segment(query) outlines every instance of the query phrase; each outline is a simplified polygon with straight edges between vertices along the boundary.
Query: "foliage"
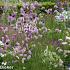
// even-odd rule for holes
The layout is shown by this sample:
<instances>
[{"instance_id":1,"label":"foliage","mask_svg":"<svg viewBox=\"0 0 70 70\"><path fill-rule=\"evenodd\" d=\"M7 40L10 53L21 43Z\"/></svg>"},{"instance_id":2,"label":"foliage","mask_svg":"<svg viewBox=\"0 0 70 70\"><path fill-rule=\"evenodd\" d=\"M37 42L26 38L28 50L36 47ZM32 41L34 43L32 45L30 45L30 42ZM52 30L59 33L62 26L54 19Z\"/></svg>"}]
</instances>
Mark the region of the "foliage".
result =
<instances>
[{"instance_id":1,"label":"foliage","mask_svg":"<svg viewBox=\"0 0 70 70\"><path fill-rule=\"evenodd\" d=\"M54 2L42 2L41 5L42 3L42 7L49 8L53 8L55 4Z\"/></svg>"},{"instance_id":2,"label":"foliage","mask_svg":"<svg viewBox=\"0 0 70 70\"><path fill-rule=\"evenodd\" d=\"M54 2L30 2L32 1L24 3L19 2L16 6L16 7L12 4L14 6L9 6L9 8L3 12L1 22L2 20L2 25L0 22L0 46L0 64L3 65L7 65L14 66L14 70L46 70L66 70L66 65L67 67L70 63L70 31L69 27L66 27L67 22L69 25L69 19L66 19L69 14L68 15L66 10L64 13L64 10L60 12L59 11L57 7ZM56 16L60 17L58 18L60 19L56 19ZM62 17L59 16L62 15ZM61 20L63 21L58 21ZM54 6L55 4L55 8ZM53 9L54 7L54 11ZM50 0L47 0L48 1Z\"/></svg>"}]
</instances>

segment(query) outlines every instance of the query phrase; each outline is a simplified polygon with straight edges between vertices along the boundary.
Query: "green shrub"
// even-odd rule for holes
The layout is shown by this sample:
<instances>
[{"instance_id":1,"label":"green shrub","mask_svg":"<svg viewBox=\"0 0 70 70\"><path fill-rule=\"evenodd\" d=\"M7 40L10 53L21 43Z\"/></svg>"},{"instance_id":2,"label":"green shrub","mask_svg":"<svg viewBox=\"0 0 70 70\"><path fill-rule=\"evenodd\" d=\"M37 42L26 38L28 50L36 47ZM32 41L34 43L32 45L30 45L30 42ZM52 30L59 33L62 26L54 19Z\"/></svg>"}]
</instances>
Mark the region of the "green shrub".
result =
<instances>
[{"instance_id":1,"label":"green shrub","mask_svg":"<svg viewBox=\"0 0 70 70\"><path fill-rule=\"evenodd\" d=\"M57 0L31 0L32 1L44 2L50 2L48 1L52 2L55 2ZM27 1L31 1L29 0L27 0Z\"/></svg>"},{"instance_id":2,"label":"green shrub","mask_svg":"<svg viewBox=\"0 0 70 70\"><path fill-rule=\"evenodd\" d=\"M56 3L50 2L42 2L41 5L42 3L42 7L49 8L53 8L55 4Z\"/></svg>"}]
</instances>

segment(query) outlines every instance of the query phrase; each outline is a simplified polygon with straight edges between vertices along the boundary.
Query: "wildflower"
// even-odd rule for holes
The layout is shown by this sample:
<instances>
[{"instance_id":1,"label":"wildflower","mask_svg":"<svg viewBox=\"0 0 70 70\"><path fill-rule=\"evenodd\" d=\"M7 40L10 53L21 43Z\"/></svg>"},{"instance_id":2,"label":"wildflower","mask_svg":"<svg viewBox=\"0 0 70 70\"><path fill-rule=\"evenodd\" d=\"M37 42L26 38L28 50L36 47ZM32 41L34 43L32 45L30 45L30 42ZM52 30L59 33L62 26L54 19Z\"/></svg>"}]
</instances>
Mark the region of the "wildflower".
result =
<instances>
[{"instance_id":1,"label":"wildflower","mask_svg":"<svg viewBox=\"0 0 70 70\"><path fill-rule=\"evenodd\" d=\"M9 43L10 41L10 39L6 39L6 43Z\"/></svg>"},{"instance_id":2,"label":"wildflower","mask_svg":"<svg viewBox=\"0 0 70 70\"><path fill-rule=\"evenodd\" d=\"M31 54L32 54L31 50L29 50L28 53Z\"/></svg>"},{"instance_id":3,"label":"wildflower","mask_svg":"<svg viewBox=\"0 0 70 70\"><path fill-rule=\"evenodd\" d=\"M4 50L3 48L0 48L0 53L2 53ZM0 54L0 55L2 55Z\"/></svg>"},{"instance_id":4,"label":"wildflower","mask_svg":"<svg viewBox=\"0 0 70 70\"><path fill-rule=\"evenodd\" d=\"M27 59L26 58L22 58L22 63L25 63L23 62Z\"/></svg>"},{"instance_id":5,"label":"wildflower","mask_svg":"<svg viewBox=\"0 0 70 70\"><path fill-rule=\"evenodd\" d=\"M4 46L4 44L1 40L0 42L0 46Z\"/></svg>"},{"instance_id":6,"label":"wildflower","mask_svg":"<svg viewBox=\"0 0 70 70\"><path fill-rule=\"evenodd\" d=\"M23 70L27 68L25 67L23 67Z\"/></svg>"},{"instance_id":7,"label":"wildflower","mask_svg":"<svg viewBox=\"0 0 70 70\"><path fill-rule=\"evenodd\" d=\"M59 66L56 64L53 66L56 68Z\"/></svg>"},{"instance_id":8,"label":"wildflower","mask_svg":"<svg viewBox=\"0 0 70 70\"><path fill-rule=\"evenodd\" d=\"M64 50L64 53L69 53L70 55L70 50Z\"/></svg>"},{"instance_id":9,"label":"wildflower","mask_svg":"<svg viewBox=\"0 0 70 70\"><path fill-rule=\"evenodd\" d=\"M19 56L16 56L17 59L19 59Z\"/></svg>"},{"instance_id":10,"label":"wildflower","mask_svg":"<svg viewBox=\"0 0 70 70\"><path fill-rule=\"evenodd\" d=\"M70 44L68 44L69 45L70 47Z\"/></svg>"},{"instance_id":11,"label":"wildflower","mask_svg":"<svg viewBox=\"0 0 70 70\"><path fill-rule=\"evenodd\" d=\"M58 49L59 54L60 53L64 51L62 49Z\"/></svg>"},{"instance_id":12,"label":"wildflower","mask_svg":"<svg viewBox=\"0 0 70 70\"><path fill-rule=\"evenodd\" d=\"M54 13L58 13L58 11L56 10L54 10Z\"/></svg>"},{"instance_id":13,"label":"wildflower","mask_svg":"<svg viewBox=\"0 0 70 70\"><path fill-rule=\"evenodd\" d=\"M0 53L0 56L3 57L4 57L4 54Z\"/></svg>"},{"instance_id":14,"label":"wildflower","mask_svg":"<svg viewBox=\"0 0 70 70\"><path fill-rule=\"evenodd\" d=\"M52 29L47 29L49 31Z\"/></svg>"},{"instance_id":15,"label":"wildflower","mask_svg":"<svg viewBox=\"0 0 70 70\"><path fill-rule=\"evenodd\" d=\"M57 9L59 7L57 5L53 5L55 6L53 7Z\"/></svg>"},{"instance_id":16,"label":"wildflower","mask_svg":"<svg viewBox=\"0 0 70 70\"><path fill-rule=\"evenodd\" d=\"M35 10L35 6L32 2L31 7L32 8L30 9Z\"/></svg>"},{"instance_id":17,"label":"wildflower","mask_svg":"<svg viewBox=\"0 0 70 70\"><path fill-rule=\"evenodd\" d=\"M28 55L27 58L28 61L31 57L31 55Z\"/></svg>"},{"instance_id":18,"label":"wildflower","mask_svg":"<svg viewBox=\"0 0 70 70\"><path fill-rule=\"evenodd\" d=\"M61 14L60 17L61 20L64 20L64 15Z\"/></svg>"},{"instance_id":19,"label":"wildflower","mask_svg":"<svg viewBox=\"0 0 70 70\"><path fill-rule=\"evenodd\" d=\"M51 8L47 10L48 15L49 14L52 14L52 9Z\"/></svg>"},{"instance_id":20,"label":"wildflower","mask_svg":"<svg viewBox=\"0 0 70 70\"><path fill-rule=\"evenodd\" d=\"M7 35L5 35L5 39L9 39L9 36Z\"/></svg>"},{"instance_id":21,"label":"wildflower","mask_svg":"<svg viewBox=\"0 0 70 70\"><path fill-rule=\"evenodd\" d=\"M70 70L70 67L67 69Z\"/></svg>"},{"instance_id":22,"label":"wildflower","mask_svg":"<svg viewBox=\"0 0 70 70\"><path fill-rule=\"evenodd\" d=\"M55 29L55 31L60 33L62 31L59 29Z\"/></svg>"},{"instance_id":23,"label":"wildflower","mask_svg":"<svg viewBox=\"0 0 70 70\"><path fill-rule=\"evenodd\" d=\"M59 62L59 66L62 66L63 64L63 62L60 58Z\"/></svg>"},{"instance_id":24,"label":"wildflower","mask_svg":"<svg viewBox=\"0 0 70 70\"><path fill-rule=\"evenodd\" d=\"M65 42L62 42L62 45L67 45L69 43Z\"/></svg>"},{"instance_id":25,"label":"wildflower","mask_svg":"<svg viewBox=\"0 0 70 70\"><path fill-rule=\"evenodd\" d=\"M7 62L2 62L2 65L7 65Z\"/></svg>"},{"instance_id":26,"label":"wildflower","mask_svg":"<svg viewBox=\"0 0 70 70\"><path fill-rule=\"evenodd\" d=\"M26 47L25 47L19 51L23 52L22 53L26 52Z\"/></svg>"},{"instance_id":27,"label":"wildflower","mask_svg":"<svg viewBox=\"0 0 70 70\"><path fill-rule=\"evenodd\" d=\"M3 36L2 38L2 42L4 43L5 42L5 38Z\"/></svg>"},{"instance_id":28,"label":"wildflower","mask_svg":"<svg viewBox=\"0 0 70 70\"><path fill-rule=\"evenodd\" d=\"M4 27L6 28L3 28L3 32L6 33L8 31L8 27Z\"/></svg>"},{"instance_id":29,"label":"wildflower","mask_svg":"<svg viewBox=\"0 0 70 70\"><path fill-rule=\"evenodd\" d=\"M24 57L27 57L27 54L23 54Z\"/></svg>"},{"instance_id":30,"label":"wildflower","mask_svg":"<svg viewBox=\"0 0 70 70\"><path fill-rule=\"evenodd\" d=\"M16 46L20 46L20 43L16 42Z\"/></svg>"},{"instance_id":31,"label":"wildflower","mask_svg":"<svg viewBox=\"0 0 70 70\"><path fill-rule=\"evenodd\" d=\"M34 29L35 34L36 33L38 33L38 30L36 26Z\"/></svg>"},{"instance_id":32,"label":"wildflower","mask_svg":"<svg viewBox=\"0 0 70 70\"><path fill-rule=\"evenodd\" d=\"M9 21L10 23L15 20L16 20L16 13L14 11L14 13L9 15L7 19L8 19L8 23Z\"/></svg>"},{"instance_id":33,"label":"wildflower","mask_svg":"<svg viewBox=\"0 0 70 70\"><path fill-rule=\"evenodd\" d=\"M66 40L70 40L70 37L66 36Z\"/></svg>"},{"instance_id":34,"label":"wildflower","mask_svg":"<svg viewBox=\"0 0 70 70\"><path fill-rule=\"evenodd\" d=\"M13 42L16 38L16 34L13 34L12 37Z\"/></svg>"},{"instance_id":35,"label":"wildflower","mask_svg":"<svg viewBox=\"0 0 70 70\"><path fill-rule=\"evenodd\" d=\"M58 39L58 41L63 41L63 39Z\"/></svg>"},{"instance_id":36,"label":"wildflower","mask_svg":"<svg viewBox=\"0 0 70 70\"><path fill-rule=\"evenodd\" d=\"M22 57L23 55L24 54L20 54L18 55Z\"/></svg>"}]
</instances>

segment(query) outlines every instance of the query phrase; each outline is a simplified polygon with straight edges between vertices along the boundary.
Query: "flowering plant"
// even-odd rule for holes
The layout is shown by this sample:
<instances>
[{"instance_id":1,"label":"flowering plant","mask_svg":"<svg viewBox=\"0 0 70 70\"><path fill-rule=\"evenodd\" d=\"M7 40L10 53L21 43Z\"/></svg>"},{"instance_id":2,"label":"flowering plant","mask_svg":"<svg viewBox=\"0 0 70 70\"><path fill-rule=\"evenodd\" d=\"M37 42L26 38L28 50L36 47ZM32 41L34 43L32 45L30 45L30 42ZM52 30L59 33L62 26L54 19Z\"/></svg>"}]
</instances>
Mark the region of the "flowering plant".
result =
<instances>
[{"instance_id":1,"label":"flowering plant","mask_svg":"<svg viewBox=\"0 0 70 70\"><path fill-rule=\"evenodd\" d=\"M61 57L57 55L56 52L50 51L48 47L47 45L47 47L42 54L43 58L42 57L42 62L47 65L47 69L49 70L50 69L56 70L54 69L62 69L63 70L63 62L61 58L59 58Z\"/></svg>"}]
</instances>

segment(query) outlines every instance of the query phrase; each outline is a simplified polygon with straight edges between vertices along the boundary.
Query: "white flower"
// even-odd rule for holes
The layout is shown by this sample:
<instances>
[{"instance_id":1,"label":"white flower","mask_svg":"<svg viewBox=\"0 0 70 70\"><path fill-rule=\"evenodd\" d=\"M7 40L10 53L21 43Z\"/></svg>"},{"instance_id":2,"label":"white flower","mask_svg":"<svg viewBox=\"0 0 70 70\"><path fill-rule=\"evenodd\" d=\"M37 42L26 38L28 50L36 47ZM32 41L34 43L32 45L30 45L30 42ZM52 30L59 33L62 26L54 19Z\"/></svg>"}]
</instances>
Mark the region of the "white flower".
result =
<instances>
[{"instance_id":1,"label":"white flower","mask_svg":"<svg viewBox=\"0 0 70 70\"><path fill-rule=\"evenodd\" d=\"M56 17L55 15L56 20L62 22L63 21L67 21L65 20L69 19L69 13L70 15L69 11L65 11L65 9L62 13L58 13L58 11Z\"/></svg>"},{"instance_id":2,"label":"white flower","mask_svg":"<svg viewBox=\"0 0 70 70\"><path fill-rule=\"evenodd\" d=\"M61 13L67 15L68 14L67 11L66 12L65 10Z\"/></svg>"},{"instance_id":3,"label":"white flower","mask_svg":"<svg viewBox=\"0 0 70 70\"><path fill-rule=\"evenodd\" d=\"M60 58L59 63L59 65L62 66L63 64L63 62Z\"/></svg>"},{"instance_id":4,"label":"white flower","mask_svg":"<svg viewBox=\"0 0 70 70\"><path fill-rule=\"evenodd\" d=\"M2 65L6 65L8 63L6 62L2 62Z\"/></svg>"},{"instance_id":5,"label":"white flower","mask_svg":"<svg viewBox=\"0 0 70 70\"><path fill-rule=\"evenodd\" d=\"M16 56L17 59L19 59L19 56Z\"/></svg>"},{"instance_id":6,"label":"white flower","mask_svg":"<svg viewBox=\"0 0 70 70\"><path fill-rule=\"evenodd\" d=\"M58 50L59 53L64 51L61 49Z\"/></svg>"},{"instance_id":7,"label":"white flower","mask_svg":"<svg viewBox=\"0 0 70 70\"><path fill-rule=\"evenodd\" d=\"M55 68L59 66L57 65L56 63L54 66Z\"/></svg>"},{"instance_id":8,"label":"white flower","mask_svg":"<svg viewBox=\"0 0 70 70\"><path fill-rule=\"evenodd\" d=\"M26 58L22 58L22 63L25 63L23 62L27 59Z\"/></svg>"},{"instance_id":9,"label":"white flower","mask_svg":"<svg viewBox=\"0 0 70 70\"><path fill-rule=\"evenodd\" d=\"M2 57L6 56L6 54L4 54L0 53L1 58Z\"/></svg>"},{"instance_id":10,"label":"white flower","mask_svg":"<svg viewBox=\"0 0 70 70\"><path fill-rule=\"evenodd\" d=\"M18 54L21 56L23 56L23 54Z\"/></svg>"},{"instance_id":11,"label":"white flower","mask_svg":"<svg viewBox=\"0 0 70 70\"><path fill-rule=\"evenodd\" d=\"M31 55L28 55L27 59L29 60L31 57Z\"/></svg>"},{"instance_id":12,"label":"white flower","mask_svg":"<svg viewBox=\"0 0 70 70\"><path fill-rule=\"evenodd\" d=\"M23 67L23 70L27 68L25 67Z\"/></svg>"},{"instance_id":13,"label":"white flower","mask_svg":"<svg viewBox=\"0 0 70 70\"><path fill-rule=\"evenodd\" d=\"M70 70L70 67L67 69Z\"/></svg>"},{"instance_id":14,"label":"white flower","mask_svg":"<svg viewBox=\"0 0 70 70\"><path fill-rule=\"evenodd\" d=\"M70 47L70 44L68 44L69 45Z\"/></svg>"},{"instance_id":15,"label":"white flower","mask_svg":"<svg viewBox=\"0 0 70 70\"><path fill-rule=\"evenodd\" d=\"M0 46L3 46L4 44L1 40L0 42Z\"/></svg>"},{"instance_id":16,"label":"white flower","mask_svg":"<svg viewBox=\"0 0 70 70\"><path fill-rule=\"evenodd\" d=\"M66 36L66 40L70 40L70 37Z\"/></svg>"},{"instance_id":17,"label":"white flower","mask_svg":"<svg viewBox=\"0 0 70 70\"><path fill-rule=\"evenodd\" d=\"M31 54L32 54L31 50L29 50L28 53Z\"/></svg>"},{"instance_id":18,"label":"white flower","mask_svg":"<svg viewBox=\"0 0 70 70\"><path fill-rule=\"evenodd\" d=\"M64 53L70 53L70 50L64 50Z\"/></svg>"},{"instance_id":19,"label":"white flower","mask_svg":"<svg viewBox=\"0 0 70 70\"><path fill-rule=\"evenodd\" d=\"M25 57L27 57L27 54L22 55Z\"/></svg>"},{"instance_id":20,"label":"white flower","mask_svg":"<svg viewBox=\"0 0 70 70\"><path fill-rule=\"evenodd\" d=\"M59 29L55 29L55 31L60 33L62 31Z\"/></svg>"},{"instance_id":21,"label":"white flower","mask_svg":"<svg viewBox=\"0 0 70 70\"><path fill-rule=\"evenodd\" d=\"M63 39L59 39L58 41L63 41Z\"/></svg>"},{"instance_id":22,"label":"white flower","mask_svg":"<svg viewBox=\"0 0 70 70\"><path fill-rule=\"evenodd\" d=\"M62 45L67 45L67 42L62 42Z\"/></svg>"}]
</instances>

